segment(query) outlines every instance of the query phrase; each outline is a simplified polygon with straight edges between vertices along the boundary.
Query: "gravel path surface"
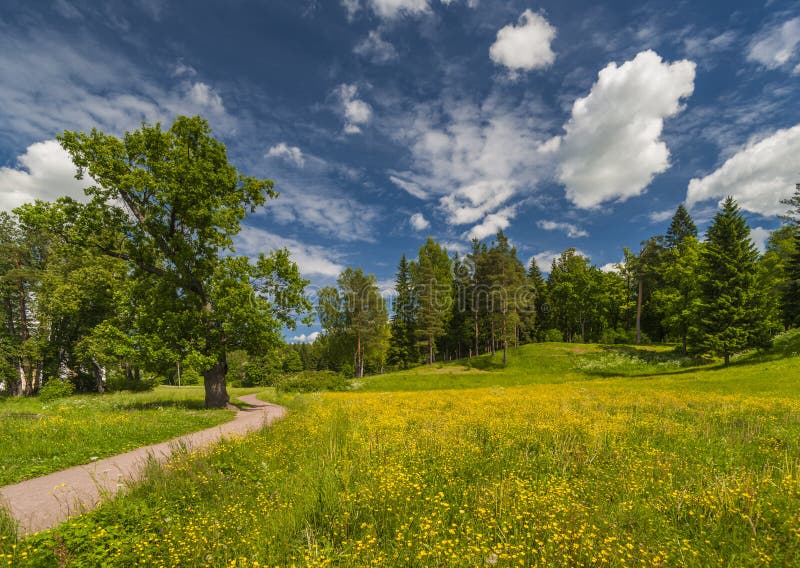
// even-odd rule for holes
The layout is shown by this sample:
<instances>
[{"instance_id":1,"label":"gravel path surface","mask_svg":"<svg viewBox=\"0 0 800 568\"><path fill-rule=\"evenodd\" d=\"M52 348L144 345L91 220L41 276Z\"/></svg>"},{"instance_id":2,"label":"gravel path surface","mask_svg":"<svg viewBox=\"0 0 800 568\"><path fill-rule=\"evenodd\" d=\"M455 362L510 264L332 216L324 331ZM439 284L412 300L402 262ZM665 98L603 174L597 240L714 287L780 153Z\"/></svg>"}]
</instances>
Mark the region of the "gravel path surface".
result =
<instances>
[{"instance_id":1,"label":"gravel path surface","mask_svg":"<svg viewBox=\"0 0 800 568\"><path fill-rule=\"evenodd\" d=\"M238 398L252 407L238 411L233 420L215 427L178 437L169 441L143 447L118 455L0 488L0 500L8 507L20 526L20 535L30 534L54 527L70 517L94 508L126 487L127 483L138 479L143 466L150 455L162 462L168 459L176 448L183 446L195 449L210 445L225 437L246 434L283 417L286 412L286 408L258 400L255 395L246 395Z\"/></svg>"}]
</instances>

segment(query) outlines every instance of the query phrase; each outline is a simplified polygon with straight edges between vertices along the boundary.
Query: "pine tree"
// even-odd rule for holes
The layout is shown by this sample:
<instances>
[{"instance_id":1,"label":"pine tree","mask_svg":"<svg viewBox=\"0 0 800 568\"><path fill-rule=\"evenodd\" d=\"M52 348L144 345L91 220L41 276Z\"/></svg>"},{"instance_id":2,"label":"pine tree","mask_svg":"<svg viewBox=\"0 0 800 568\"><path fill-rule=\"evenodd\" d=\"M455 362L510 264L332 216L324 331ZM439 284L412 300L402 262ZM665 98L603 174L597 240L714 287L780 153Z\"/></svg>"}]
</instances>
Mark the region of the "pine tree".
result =
<instances>
[{"instance_id":1,"label":"pine tree","mask_svg":"<svg viewBox=\"0 0 800 568\"><path fill-rule=\"evenodd\" d=\"M410 270L414 286L415 317L416 325L415 331L419 346L425 349L428 364L432 364L437 350L437 340L445 334L452 308L452 289L453 283L452 264L446 250L429 237L426 243L420 248L417 262L411 264Z\"/></svg>"},{"instance_id":2,"label":"pine tree","mask_svg":"<svg viewBox=\"0 0 800 568\"><path fill-rule=\"evenodd\" d=\"M759 345L766 335L765 329L769 324L762 310L766 292L759 289L759 283L757 262L758 254L750 237L750 230L733 197L727 197L707 232L707 242L701 253L701 271L698 313L698 326L693 339L693 350L703 353L711 353L724 358L725 364L729 363L731 355L743 349Z\"/></svg>"},{"instance_id":3,"label":"pine tree","mask_svg":"<svg viewBox=\"0 0 800 568\"><path fill-rule=\"evenodd\" d=\"M395 291L396 295L393 301L393 313L391 323L391 329L389 353L389 363L401 365L403 369L407 369L409 365L417 360L415 345L414 313L413 294L410 270L410 266L404 253L399 263L395 281Z\"/></svg>"},{"instance_id":4,"label":"pine tree","mask_svg":"<svg viewBox=\"0 0 800 568\"><path fill-rule=\"evenodd\" d=\"M789 211L783 218L791 223L794 230L795 252L790 257L785 267L786 281L783 287L783 292L781 300L781 306L785 322L792 326L800 326L800 183L798 183L794 195L789 199L784 200L780 203L789 206Z\"/></svg>"},{"instance_id":5,"label":"pine tree","mask_svg":"<svg viewBox=\"0 0 800 568\"><path fill-rule=\"evenodd\" d=\"M525 306L526 310L522 318L524 327L528 340L533 341L541 341L546 329L548 304L547 297L547 287L546 282L534 258L531 258L526 277L526 282L529 290L533 297L532 306Z\"/></svg>"},{"instance_id":6,"label":"pine tree","mask_svg":"<svg viewBox=\"0 0 800 568\"><path fill-rule=\"evenodd\" d=\"M490 310L494 327L497 331L503 346L503 364L506 365L509 342L512 338L516 339L522 308L519 301L524 297L521 292L525 282L525 273L523 265L518 260L515 249L511 247L503 232L499 231L496 237L496 244L488 251L489 263L492 269L490 279Z\"/></svg>"},{"instance_id":7,"label":"pine tree","mask_svg":"<svg viewBox=\"0 0 800 568\"><path fill-rule=\"evenodd\" d=\"M680 204L677 209L673 217L665 239L667 248L672 249L676 248L682 244L688 237L697 238L697 228L692 219L688 211L683 204Z\"/></svg>"}]
</instances>

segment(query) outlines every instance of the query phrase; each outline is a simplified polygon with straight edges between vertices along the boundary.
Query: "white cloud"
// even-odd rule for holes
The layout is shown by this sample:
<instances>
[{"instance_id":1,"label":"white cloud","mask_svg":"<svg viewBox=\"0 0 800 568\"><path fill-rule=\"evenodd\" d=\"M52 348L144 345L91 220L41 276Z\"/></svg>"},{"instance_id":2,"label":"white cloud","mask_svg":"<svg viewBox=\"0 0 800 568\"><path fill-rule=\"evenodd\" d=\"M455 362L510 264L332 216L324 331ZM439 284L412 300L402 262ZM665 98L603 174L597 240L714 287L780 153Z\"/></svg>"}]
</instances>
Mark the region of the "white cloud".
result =
<instances>
[{"instance_id":1,"label":"white cloud","mask_svg":"<svg viewBox=\"0 0 800 568\"><path fill-rule=\"evenodd\" d=\"M418 198L439 196L439 207L445 214L445 219L450 225L478 224L500 209L513 205L522 193L532 191L553 157L538 151L545 137L544 130L552 127L538 99L527 99L510 101L499 93L490 95L481 105L446 96L426 104L417 104L411 113L395 115L387 113L381 123L386 133L411 150L411 162L407 171L399 172L389 171L391 181ZM506 221L513 216L506 214L495 218L477 232L484 233L497 226L502 216Z\"/></svg>"},{"instance_id":2,"label":"white cloud","mask_svg":"<svg viewBox=\"0 0 800 568\"><path fill-rule=\"evenodd\" d=\"M554 260L559 259L562 253L548 250L536 254L529 258L525 265L529 267L531 260L535 261L541 272L549 274ZM580 250L575 249L575 254L584 257L589 258L589 256Z\"/></svg>"},{"instance_id":3,"label":"white cloud","mask_svg":"<svg viewBox=\"0 0 800 568\"><path fill-rule=\"evenodd\" d=\"M495 210L513 196L514 192L513 184L505 180L481 181L460 188L454 192L441 198L440 203L442 209L448 213L448 219L451 224L456 225L468 224L477 222Z\"/></svg>"},{"instance_id":4,"label":"white cloud","mask_svg":"<svg viewBox=\"0 0 800 568\"><path fill-rule=\"evenodd\" d=\"M289 340L293 343L312 343L320 336L320 332L316 331L308 334L302 334L294 336Z\"/></svg>"},{"instance_id":5,"label":"white cloud","mask_svg":"<svg viewBox=\"0 0 800 568\"><path fill-rule=\"evenodd\" d=\"M76 168L67 152L63 150L55 139L31 144L22 155L18 157L16 167L0 167L0 210L10 210L24 203L31 202L37 199L51 201L62 196L68 196L80 200L85 200L84 188L93 185L94 181L88 175L81 181L75 179Z\"/></svg>"},{"instance_id":6,"label":"white cloud","mask_svg":"<svg viewBox=\"0 0 800 568\"><path fill-rule=\"evenodd\" d=\"M282 158L294 163L299 166L303 166L305 162L303 154L300 148L295 146L288 146L285 142L281 142L273 146L267 151L266 156L269 157L273 157Z\"/></svg>"},{"instance_id":7,"label":"white cloud","mask_svg":"<svg viewBox=\"0 0 800 568\"><path fill-rule=\"evenodd\" d=\"M555 54L551 48L551 43L556 35L556 31L543 16L526 9L520 17L516 26L511 23L498 31L496 40L490 48L490 57L493 62L504 66L513 71L526 71L534 69L547 67L555 61Z\"/></svg>"},{"instance_id":8,"label":"white cloud","mask_svg":"<svg viewBox=\"0 0 800 568\"><path fill-rule=\"evenodd\" d=\"M562 231L566 233L567 237L572 238L588 237L590 235L586 230L580 229L573 224L564 222L556 222L544 220L537 221L537 226L543 230L552 231Z\"/></svg>"},{"instance_id":9,"label":"white cloud","mask_svg":"<svg viewBox=\"0 0 800 568\"><path fill-rule=\"evenodd\" d=\"M779 130L768 137L758 141L753 141L729 159L719 168L705 177L692 179L689 184L686 201L689 206L711 199L720 200L731 194L743 209L765 215L777 215L785 212L785 207L779 201L793 195L798 177L798 165L797 158L800 153L800 124L791 128Z\"/></svg>"},{"instance_id":10,"label":"white cloud","mask_svg":"<svg viewBox=\"0 0 800 568\"><path fill-rule=\"evenodd\" d=\"M294 225L298 223L315 232L330 235L344 241L373 241L376 237L372 226L378 216L377 208L361 202L357 199L320 185L318 180L312 178L307 184L301 179L279 183L276 187L281 194L277 199L268 201L265 210L271 212L277 222L287 225Z\"/></svg>"},{"instance_id":11,"label":"white cloud","mask_svg":"<svg viewBox=\"0 0 800 568\"><path fill-rule=\"evenodd\" d=\"M418 231L422 231L428 229L430 226L430 222L424 217L422 213L414 213L410 218L410 223L413 228Z\"/></svg>"},{"instance_id":12,"label":"white cloud","mask_svg":"<svg viewBox=\"0 0 800 568\"><path fill-rule=\"evenodd\" d=\"M602 272L611 273L620 273L620 266L625 263L620 262L618 263L607 263L601 266L600 269Z\"/></svg>"},{"instance_id":13,"label":"white cloud","mask_svg":"<svg viewBox=\"0 0 800 568\"><path fill-rule=\"evenodd\" d=\"M416 16L431 13L430 0L339 0L345 11L348 19L352 19L362 8L370 10L382 19L389 20L404 16ZM466 5L472 8L478 5L479 0L466 0ZM440 0L442 4L447 5L454 4L460 0Z\"/></svg>"},{"instance_id":14,"label":"white cloud","mask_svg":"<svg viewBox=\"0 0 800 568\"><path fill-rule=\"evenodd\" d=\"M390 181L411 195L420 199L427 199L428 195L418 184L410 180L403 179L394 175L389 176Z\"/></svg>"},{"instance_id":15,"label":"white cloud","mask_svg":"<svg viewBox=\"0 0 800 568\"><path fill-rule=\"evenodd\" d=\"M298 266L303 275L337 276L344 270L344 266L338 263L330 254L330 248L305 244L293 239L283 237L256 227L245 225L234 240L236 251L242 254L255 257L260 253L266 253L277 248L287 248L291 254L291 258Z\"/></svg>"},{"instance_id":16,"label":"white cloud","mask_svg":"<svg viewBox=\"0 0 800 568\"><path fill-rule=\"evenodd\" d=\"M666 209L668 210L650 212L648 215L649 220L653 223L659 223L671 218L674 214L675 211L671 209Z\"/></svg>"},{"instance_id":17,"label":"white cloud","mask_svg":"<svg viewBox=\"0 0 800 568\"><path fill-rule=\"evenodd\" d=\"M375 63L382 64L390 62L397 59L398 55L397 51L392 44L383 39L379 30L371 30L367 36L356 45L353 51L358 55L369 59Z\"/></svg>"},{"instance_id":18,"label":"white cloud","mask_svg":"<svg viewBox=\"0 0 800 568\"><path fill-rule=\"evenodd\" d=\"M362 4L370 9L378 16L384 19L393 19L405 15L416 15L426 13L431 9L427 0L362 0L340 0L349 18L351 18L362 8Z\"/></svg>"},{"instance_id":19,"label":"white cloud","mask_svg":"<svg viewBox=\"0 0 800 568\"><path fill-rule=\"evenodd\" d=\"M186 73L174 83L166 86L151 79L147 68L111 50L101 48L89 39L79 42L61 37L55 30L38 29L28 34L3 28L0 32L0 67L4 76L14 77L14 81L0 81L0 118L4 131L14 133L15 139L31 140L47 140L53 138L55 133L64 130L86 130L95 127L109 134L119 135L128 130L138 128L142 121L171 124L176 116L200 114L208 118L216 131L231 132L237 123L225 110L221 96L206 83L190 80Z\"/></svg>"},{"instance_id":20,"label":"white cloud","mask_svg":"<svg viewBox=\"0 0 800 568\"><path fill-rule=\"evenodd\" d=\"M598 79L588 96L575 101L570 119L565 126L566 133L561 142L558 178L566 187L567 198L580 208L590 208L610 200L624 200L642 193L656 174L663 172L669 167L669 149L660 138L664 119L682 111L680 100L692 94L694 86L695 64L686 60L669 64L653 51L645 51L620 66L615 63L610 64L598 74Z\"/></svg>"},{"instance_id":21,"label":"white cloud","mask_svg":"<svg viewBox=\"0 0 800 568\"><path fill-rule=\"evenodd\" d=\"M800 41L800 17L796 17L778 25L772 26L760 32L749 45L747 59L761 64L768 68L773 69L781 67L793 59L795 52Z\"/></svg>"},{"instance_id":22,"label":"white cloud","mask_svg":"<svg viewBox=\"0 0 800 568\"><path fill-rule=\"evenodd\" d=\"M224 112L224 108L222 98L208 84L201 82L197 82L191 85L189 92L189 99L200 107L219 113Z\"/></svg>"},{"instance_id":23,"label":"white cloud","mask_svg":"<svg viewBox=\"0 0 800 568\"><path fill-rule=\"evenodd\" d=\"M348 134L355 134L361 132L361 125L365 124L370 121L372 114L372 109L370 105L362 100L357 98L358 90L357 85L347 84L341 84L336 91L342 105L342 113L345 119L344 132Z\"/></svg>"},{"instance_id":24,"label":"white cloud","mask_svg":"<svg viewBox=\"0 0 800 568\"><path fill-rule=\"evenodd\" d=\"M507 207L497 212L485 216L481 223L471 228L465 236L470 239L477 239L481 240L489 236L494 235L500 230L506 230L510 225L510 220L514 218L517 210L513 207Z\"/></svg>"},{"instance_id":25,"label":"white cloud","mask_svg":"<svg viewBox=\"0 0 800 568\"><path fill-rule=\"evenodd\" d=\"M755 227L751 229L751 233L750 235L752 240L759 252L763 254L766 250L767 242L773 230L766 229L762 227Z\"/></svg>"}]
</instances>

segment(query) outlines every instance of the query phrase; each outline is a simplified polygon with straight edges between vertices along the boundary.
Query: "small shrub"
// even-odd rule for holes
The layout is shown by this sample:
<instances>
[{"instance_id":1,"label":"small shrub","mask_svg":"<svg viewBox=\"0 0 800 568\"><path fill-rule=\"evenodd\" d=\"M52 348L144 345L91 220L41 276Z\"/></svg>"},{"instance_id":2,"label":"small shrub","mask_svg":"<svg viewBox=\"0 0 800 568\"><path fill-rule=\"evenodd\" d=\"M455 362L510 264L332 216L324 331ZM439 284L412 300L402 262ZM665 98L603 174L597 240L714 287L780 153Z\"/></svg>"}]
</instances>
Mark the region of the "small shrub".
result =
<instances>
[{"instance_id":1,"label":"small shrub","mask_svg":"<svg viewBox=\"0 0 800 568\"><path fill-rule=\"evenodd\" d=\"M128 391L133 392L144 392L152 390L162 382L157 375L144 375L138 380L127 378L124 373L110 372L107 376L105 385L105 389L110 392Z\"/></svg>"},{"instance_id":2,"label":"small shrub","mask_svg":"<svg viewBox=\"0 0 800 568\"><path fill-rule=\"evenodd\" d=\"M323 391L343 391L348 389L350 385L350 381L341 374L336 373L332 371L305 371L294 375L288 375L275 381L275 387L278 392L299 392L303 393Z\"/></svg>"},{"instance_id":3,"label":"small shrub","mask_svg":"<svg viewBox=\"0 0 800 568\"><path fill-rule=\"evenodd\" d=\"M71 396L75 391L75 386L71 381L56 379L50 379L39 391L39 396L42 401L50 401Z\"/></svg>"},{"instance_id":4,"label":"small shrub","mask_svg":"<svg viewBox=\"0 0 800 568\"><path fill-rule=\"evenodd\" d=\"M563 342L563 335L561 331L557 329L550 329L545 333L544 340L547 342Z\"/></svg>"}]
</instances>

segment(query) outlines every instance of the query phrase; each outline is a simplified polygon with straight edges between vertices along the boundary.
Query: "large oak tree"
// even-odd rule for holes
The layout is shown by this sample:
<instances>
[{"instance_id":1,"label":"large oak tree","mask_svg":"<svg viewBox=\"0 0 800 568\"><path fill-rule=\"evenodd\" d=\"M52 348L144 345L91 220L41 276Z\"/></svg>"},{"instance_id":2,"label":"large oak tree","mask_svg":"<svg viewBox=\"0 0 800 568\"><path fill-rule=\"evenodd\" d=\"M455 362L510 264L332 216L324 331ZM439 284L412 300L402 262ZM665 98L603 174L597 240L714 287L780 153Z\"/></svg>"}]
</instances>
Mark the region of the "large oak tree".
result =
<instances>
[{"instance_id":1,"label":"large oak tree","mask_svg":"<svg viewBox=\"0 0 800 568\"><path fill-rule=\"evenodd\" d=\"M169 129L147 124L118 138L93 129L90 133L66 131L58 138L75 163L79 180L87 173L95 184L86 190L91 200L86 206L63 200L62 206L71 210L62 229L72 240L128 263L138 291L140 331L159 338L192 359L203 372L207 407L225 407L229 399L226 387L227 351L240 348L253 352L266 351L280 340L280 326L294 327L294 317L311 309L302 292L306 283L284 249L262 255L254 265L248 258L232 256L234 239L247 212L278 196L271 181L243 175L229 162L225 146L211 135L209 124L200 117L178 117Z\"/></svg>"}]
</instances>

